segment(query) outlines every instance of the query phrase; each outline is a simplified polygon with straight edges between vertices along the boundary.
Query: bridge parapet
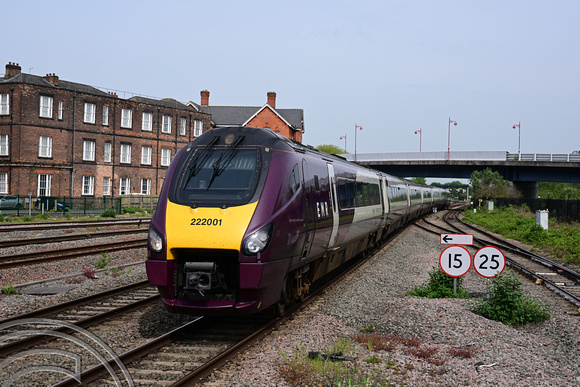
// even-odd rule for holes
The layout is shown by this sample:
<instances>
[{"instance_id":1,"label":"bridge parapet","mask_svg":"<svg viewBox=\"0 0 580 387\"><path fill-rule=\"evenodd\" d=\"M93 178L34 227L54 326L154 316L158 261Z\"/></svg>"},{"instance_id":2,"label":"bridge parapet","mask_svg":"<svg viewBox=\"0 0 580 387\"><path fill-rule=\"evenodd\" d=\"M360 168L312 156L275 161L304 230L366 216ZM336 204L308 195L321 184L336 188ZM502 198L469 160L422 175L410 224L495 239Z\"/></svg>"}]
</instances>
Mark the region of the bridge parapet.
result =
<instances>
[{"instance_id":1,"label":"bridge parapet","mask_svg":"<svg viewBox=\"0 0 580 387\"><path fill-rule=\"evenodd\" d=\"M422 161L426 160L435 161L510 161L535 162L580 162L580 154L553 154L531 153L524 153L520 154L503 151L459 151L451 152L449 156L447 152L403 152L381 153L362 153L357 154L357 162L365 163L377 161ZM340 155L350 161L354 161L354 154Z\"/></svg>"}]
</instances>

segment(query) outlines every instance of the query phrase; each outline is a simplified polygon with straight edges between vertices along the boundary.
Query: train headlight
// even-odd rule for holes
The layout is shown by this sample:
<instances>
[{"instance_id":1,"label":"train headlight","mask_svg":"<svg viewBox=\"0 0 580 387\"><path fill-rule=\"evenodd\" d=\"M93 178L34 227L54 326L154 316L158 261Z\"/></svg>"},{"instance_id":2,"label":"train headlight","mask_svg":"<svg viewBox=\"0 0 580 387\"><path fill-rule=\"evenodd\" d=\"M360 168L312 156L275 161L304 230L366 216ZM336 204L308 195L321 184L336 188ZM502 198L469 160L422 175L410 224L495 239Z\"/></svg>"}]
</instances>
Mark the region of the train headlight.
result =
<instances>
[{"instance_id":1,"label":"train headlight","mask_svg":"<svg viewBox=\"0 0 580 387\"><path fill-rule=\"evenodd\" d=\"M163 238L159 232L153 227L149 227L148 241L148 245L151 250L157 253L160 253L163 249Z\"/></svg>"},{"instance_id":2,"label":"train headlight","mask_svg":"<svg viewBox=\"0 0 580 387\"><path fill-rule=\"evenodd\" d=\"M245 255L250 256L256 255L258 253L262 253L267 247L271 238L272 224L269 224L248 236L243 243L243 250Z\"/></svg>"}]
</instances>

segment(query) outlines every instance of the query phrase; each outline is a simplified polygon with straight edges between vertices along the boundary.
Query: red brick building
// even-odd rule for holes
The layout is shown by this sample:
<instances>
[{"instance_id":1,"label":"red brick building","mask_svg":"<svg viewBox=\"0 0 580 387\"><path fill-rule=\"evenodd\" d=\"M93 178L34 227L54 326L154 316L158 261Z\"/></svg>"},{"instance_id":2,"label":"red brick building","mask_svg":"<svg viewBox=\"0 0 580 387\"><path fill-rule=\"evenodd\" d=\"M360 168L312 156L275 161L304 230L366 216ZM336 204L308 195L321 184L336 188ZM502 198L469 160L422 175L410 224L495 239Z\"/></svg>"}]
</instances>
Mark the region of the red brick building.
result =
<instances>
[{"instance_id":1,"label":"red brick building","mask_svg":"<svg viewBox=\"0 0 580 387\"><path fill-rule=\"evenodd\" d=\"M267 92L267 101L265 105L261 106L209 106L209 99L210 91L204 90L200 92L201 98L200 104L189 102L189 106L201 112L211 114L211 121L212 129L216 127L235 126L249 126L267 129L299 142L302 142L302 136L304 132L304 115L302 109L276 109L276 92Z\"/></svg>"},{"instance_id":2,"label":"red brick building","mask_svg":"<svg viewBox=\"0 0 580 387\"><path fill-rule=\"evenodd\" d=\"M185 105L173 99L158 100L144 97L119 98L115 93L105 92L87 85L61 80L54 74L48 74L44 77L23 73L17 63L8 63L4 78L0 78L0 194L43 196L117 196L127 194L159 194L169 162L179 149L212 126L210 113Z\"/></svg>"}]
</instances>

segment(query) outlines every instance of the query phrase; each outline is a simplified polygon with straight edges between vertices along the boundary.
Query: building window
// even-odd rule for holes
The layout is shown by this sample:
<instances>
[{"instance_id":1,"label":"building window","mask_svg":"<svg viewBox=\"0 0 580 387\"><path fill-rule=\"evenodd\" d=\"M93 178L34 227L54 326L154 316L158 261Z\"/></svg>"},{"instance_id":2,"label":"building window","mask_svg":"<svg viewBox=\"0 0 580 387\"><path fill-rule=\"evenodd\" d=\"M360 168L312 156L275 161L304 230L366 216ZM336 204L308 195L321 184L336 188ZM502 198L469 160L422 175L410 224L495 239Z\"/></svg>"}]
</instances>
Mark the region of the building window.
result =
<instances>
[{"instance_id":1,"label":"building window","mask_svg":"<svg viewBox=\"0 0 580 387\"><path fill-rule=\"evenodd\" d=\"M84 122L86 123L90 123L94 124L96 122L95 118L96 112L96 105L92 103L85 103L84 106Z\"/></svg>"},{"instance_id":2,"label":"building window","mask_svg":"<svg viewBox=\"0 0 580 387\"><path fill-rule=\"evenodd\" d=\"M151 179L141 179L141 194L144 195L150 195L151 193Z\"/></svg>"},{"instance_id":3,"label":"building window","mask_svg":"<svg viewBox=\"0 0 580 387\"><path fill-rule=\"evenodd\" d=\"M103 195L106 196L110 195L111 193L111 177L104 177L103 180Z\"/></svg>"},{"instance_id":4,"label":"building window","mask_svg":"<svg viewBox=\"0 0 580 387\"><path fill-rule=\"evenodd\" d=\"M186 134L186 119L184 118L180 118L180 134L181 136L185 136Z\"/></svg>"},{"instance_id":5,"label":"building window","mask_svg":"<svg viewBox=\"0 0 580 387\"><path fill-rule=\"evenodd\" d=\"M130 194L130 178L122 178L124 177L120 178L119 194L122 195Z\"/></svg>"},{"instance_id":6,"label":"building window","mask_svg":"<svg viewBox=\"0 0 580 387\"><path fill-rule=\"evenodd\" d=\"M7 194L8 192L8 173L0 173L0 194Z\"/></svg>"},{"instance_id":7,"label":"building window","mask_svg":"<svg viewBox=\"0 0 580 387\"><path fill-rule=\"evenodd\" d=\"M121 113L121 127L124 128L132 128L132 111L128 109L122 109Z\"/></svg>"},{"instance_id":8,"label":"building window","mask_svg":"<svg viewBox=\"0 0 580 387\"><path fill-rule=\"evenodd\" d=\"M53 98L48 96L40 96L40 117L48 118L52 118L53 110Z\"/></svg>"},{"instance_id":9,"label":"building window","mask_svg":"<svg viewBox=\"0 0 580 387\"><path fill-rule=\"evenodd\" d=\"M38 174L37 195L38 196L50 196L51 194L51 175L49 174Z\"/></svg>"},{"instance_id":10,"label":"building window","mask_svg":"<svg viewBox=\"0 0 580 387\"><path fill-rule=\"evenodd\" d=\"M95 161L95 141L84 141L83 144L83 160L86 161Z\"/></svg>"},{"instance_id":11,"label":"building window","mask_svg":"<svg viewBox=\"0 0 580 387\"><path fill-rule=\"evenodd\" d=\"M95 180L94 176L83 176L83 184L82 195L94 195L94 184Z\"/></svg>"},{"instance_id":12,"label":"building window","mask_svg":"<svg viewBox=\"0 0 580 387\"><path fill-rule=\"evenodd\" d=\"M146 165L151 165L152 153L152 147L146 146L142 146L141 160L141 164Z\"/></svg>"},{"instance_id":13,"label":"building window","mask_svg":"<svg viewBox=\"0 0 580 387\"><path fill-rule=\"evenodd\" d=\"M195 120L194 123L194 137L198 137L202 134L203 130L203 122L198 120Z\"/></svg>"},{"instance_id":14,"label":"building window","mask_svg":"<svg viewBox=\"0 0 580 387\"><path fill-rule=\"evenodd\" d=\"M52 157L52 137L42 136L40 136L39 141L39 157L44 157L48 158Z\"/></svg>"},{"instance_id":15,"label":"building window","mask_svg":"<svg viewBox=\"0 0 580 387\"><path fill-rule=\"evenodd\" d=\"M0 94L0 115L9 115L10 113L9 98L9 94Z\"/></svg>"},{"instance_id":16,"label":"building window","mask_svg":"<svg viewBox=\"0 0 580 387\"><path fill-rule=\"evenodd\" d=\"M120 161L121 163L130 164L131 162L131 145L129 144L121 144L121 150Z\"/></svg>"},{"instance_id":17,"label":"building window","mask_svg":"<svg viewBox=\"0 0 580 387\"><path fill-rule=\"evenodd\" d=\"M171 159L171 150L169 149L161 149L161 166L169 166Z\"/></svg>"},{"instance_id":18,"label":"building window","mask_svg":"<svg viewBox=\"0 0 580 387\"><path fill-rule=\"evenodd\" d=\"M102 124L102 125L107 126L109 125L109 106L104 105L103 107Z\"/></svg>"},{"instance_id":19,"label":"building window","mask_svg":"<svg viewBox=\"0 0 580 387\"><path fill-rule=\"evenodd\" d=\"M153 121L153 115L154 114L145 112L143 113L142 122L142 130L145 131L152 131Z\"/></svg>"},{"instance_id":20,"label":"building window","mask_svg":"<svg viewBox=\"0 0 580 387\"><path fill-rule=\"evenodd\" d=\"M64 101L58 101L58 120L63 120Z\"/></svg>"},{"instance_id":21,"label":"building window","mask_svg":"<svg viewBox=\"0 0 580 387\"><path fill-rule=\"evenodd\" d=\"M8 156L9 154L9 141L8 134L3 134L1 135L0 136L0 156Z\"/></svg>"},{"instance_id":22,"label":"building window","mask_svg":"<svg viewBox=\"0 0 580 387\"><path fill-rule=\"evenodd\" d=\"M171 133L171 117L169 116L165 116L165 114L162 118L162 133Z\"/></svg>"},{"instance_id":23,"label":"building window","mask_svg":"<svg viewBox=\"0 0 580 387\"><path fill-rule=\"evenodd\" d=\"M110 143L105 143L104 146L104 162L111 162L112 158L112 144Z\"/></svg>"}]
</instances>

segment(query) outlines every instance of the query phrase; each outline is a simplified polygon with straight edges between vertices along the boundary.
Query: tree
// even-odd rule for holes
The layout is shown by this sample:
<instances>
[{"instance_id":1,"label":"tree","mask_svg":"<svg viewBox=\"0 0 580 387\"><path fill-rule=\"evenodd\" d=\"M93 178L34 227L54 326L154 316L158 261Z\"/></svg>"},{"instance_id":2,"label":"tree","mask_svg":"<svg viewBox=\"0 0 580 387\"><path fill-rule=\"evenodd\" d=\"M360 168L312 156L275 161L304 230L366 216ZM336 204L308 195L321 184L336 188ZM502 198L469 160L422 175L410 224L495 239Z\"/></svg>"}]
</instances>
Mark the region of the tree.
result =
<instances>
[{"instance_id":1,"label":"tree","mask_svg":"<svg viewBox=\"0 0 580 387\"><path fill-rule=\"evenodd\" d=\"M346 151L339 147L335 145L329 144L324 144L316 147L317 150L330 154L335 154L339 155L347 153Z\"/></svg>"},{"instance_id":2,"label":"tree","mask_svg":"<svg viewBox=\"0 0 580 387\"><path fill-rule=\"evenodd\" d=\"M473 196L476 198L487 198L510 197L514 197L518 196L514 189L508 186L508 182L502 178L500 174L496 171L492 171L491 168L487 168L482 171L474 171L471 176L471 185L473 189Z\"/></svg>"},{"instance_id":3,"label":"tree","mask_svg":"<svg viewBox=\"0 0 580 387\"><path fill-rule=\"evenodd\" d=\"M410 179L411 181L419 184L423 184L426 185L426 178L422 177L415 177Z\"/></svg>"}]
</instances>

